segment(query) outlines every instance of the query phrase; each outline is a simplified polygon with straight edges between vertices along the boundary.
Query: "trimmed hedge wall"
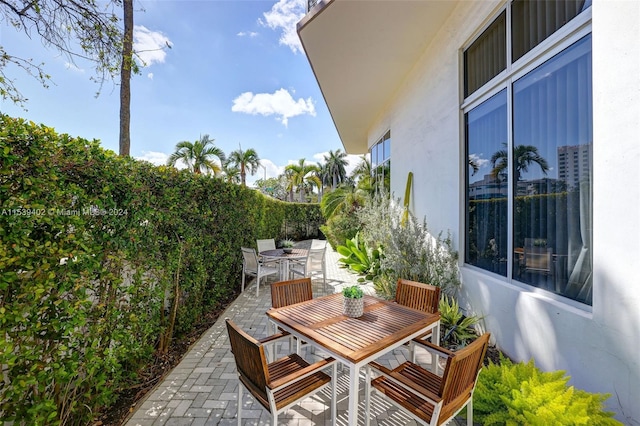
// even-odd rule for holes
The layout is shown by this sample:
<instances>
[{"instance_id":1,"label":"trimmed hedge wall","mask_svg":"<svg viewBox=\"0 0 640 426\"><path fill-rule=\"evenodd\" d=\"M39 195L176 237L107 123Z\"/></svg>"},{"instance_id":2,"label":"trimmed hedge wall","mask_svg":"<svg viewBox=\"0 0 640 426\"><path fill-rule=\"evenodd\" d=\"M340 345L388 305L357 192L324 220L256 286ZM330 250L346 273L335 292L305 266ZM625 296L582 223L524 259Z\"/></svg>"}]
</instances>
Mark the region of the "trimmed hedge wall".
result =
<instances>
[{"instance_id":1,"label":"trimmed hedge wall","mask_svg":"<svg viewBox=\"0 0 640 426\"><path fill-rule=\"evenodd\" d=\"M17 419L17 424L86 424L113 401L119 390L135 384L138 374L156 351L166 351L172 337L189 331L207 312L238 294L242 267L241 246L255 246L256 238L315 238L323 221L318 204L289 204L265 197L260 192L209 177L120 157L100 147L99 142L59 135L51 128L0 115L0 361L4 377L0 384L0 423Z\"/></svg>"}]
</instances>

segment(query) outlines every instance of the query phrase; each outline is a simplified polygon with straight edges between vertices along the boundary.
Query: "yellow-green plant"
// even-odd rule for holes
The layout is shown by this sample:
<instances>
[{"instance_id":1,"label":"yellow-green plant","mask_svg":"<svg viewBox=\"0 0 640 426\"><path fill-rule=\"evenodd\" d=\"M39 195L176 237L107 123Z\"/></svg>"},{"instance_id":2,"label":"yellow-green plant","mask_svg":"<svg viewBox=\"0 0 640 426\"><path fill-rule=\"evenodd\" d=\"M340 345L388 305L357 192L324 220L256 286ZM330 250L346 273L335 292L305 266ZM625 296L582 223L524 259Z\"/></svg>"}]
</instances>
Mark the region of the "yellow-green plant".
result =
<instances>
[{"instance_id":1,"label":"yellow-green plant","mask_svg":"<svg viewBox=\"0 0 640 426\"><path fill-rule=\"evenodd\" d=\"M526 363L514 363L502 356L499 365L491 363L481 371L474 395L474 421L484 425L529 425L536 426L559 425L619 425L623 424L613 418L613 413L604 410L604 402L611 395L585 392L568 385L570 377L565 375L565 371L541 372L534 364L533 359Z\"/></svg>"}]
</instances>

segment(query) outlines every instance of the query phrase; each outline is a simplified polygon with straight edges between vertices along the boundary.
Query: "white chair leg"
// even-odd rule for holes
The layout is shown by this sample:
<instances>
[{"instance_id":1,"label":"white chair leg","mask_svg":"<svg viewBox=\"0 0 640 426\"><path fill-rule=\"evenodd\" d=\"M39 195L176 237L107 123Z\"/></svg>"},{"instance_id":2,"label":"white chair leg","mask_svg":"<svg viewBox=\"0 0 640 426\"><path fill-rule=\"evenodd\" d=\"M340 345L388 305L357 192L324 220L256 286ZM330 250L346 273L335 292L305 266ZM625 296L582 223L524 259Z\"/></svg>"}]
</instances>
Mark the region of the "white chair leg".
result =
<instances>
[{"instance_id":1,"label":"white chair leg","mask_svg":"<svg viewBox=\"0 0 640 426\"><path fill-rule=\"evenodd\" d=\"M331 402L331 406L332 426L336 426L337 409L336 405L337 405L337 363L336 361L332 366L332 387Z\"/></svg>"},{"instance_id":2,"label":"white chair leg","mask_svg":"<svg viewBox=\"0 0 640 426\"><path fill-rule=\"evenodd\" d=\"M245 282L245 269L243 265L242 275L242 279L241 292L244 292Z\"/></svg>"},{"instance_id":3,"label":"white chair leg","mask_svg":"<svg viewBox=\"0 0 640 426\"><path fill-rule=\"evenodd\" d=\"M468 403L467 406L467 426L473 426L473 399L471 398Z\"/></svg>"},{"instance_id":4,"label":"white chair leg","mask_svg":"<svg viewBox=\"0 0 640 426\"><path fill-rule=\"evenodd\" d=\"M277 420L278 414L277 412L274 412L272 416L272 425L274 426L278 426Z\"/></svg>"},{"instance_id":5,"label":"white chair leg","mask_svg":"<svg viewBox=\"0 0 640 426\"><path fill-rule=\"evenodd\" d=\"M238 385L238 393L237 410L238 426L242 426L242 418L241 414L242 406L242 386L243 386L241 382L239 382Z\"/></svg>"},{"instance_id":6,"label":"white chair leg","mask_svg":"<svg viewBox=\"0 0 640 426\"><path fill-rule=\"evenodd\" d=\"M370 410L371 400L370 402L371 394L370 396L371 391L370 386L371 388L370 379L370 366L366 364L365 373L365 426L370 426Z\"/></svg>"},{"instance_id":7,"label":"white chair leg","mask_svg":"<svg viewBox=\"0 0 640 426\"><path fill-rule=\"evenodd\" d=\"M260 276L259 270L258 269L258 274L256 276L256 297L260 296L259 295Z\"/></svg>"}]
</instances>

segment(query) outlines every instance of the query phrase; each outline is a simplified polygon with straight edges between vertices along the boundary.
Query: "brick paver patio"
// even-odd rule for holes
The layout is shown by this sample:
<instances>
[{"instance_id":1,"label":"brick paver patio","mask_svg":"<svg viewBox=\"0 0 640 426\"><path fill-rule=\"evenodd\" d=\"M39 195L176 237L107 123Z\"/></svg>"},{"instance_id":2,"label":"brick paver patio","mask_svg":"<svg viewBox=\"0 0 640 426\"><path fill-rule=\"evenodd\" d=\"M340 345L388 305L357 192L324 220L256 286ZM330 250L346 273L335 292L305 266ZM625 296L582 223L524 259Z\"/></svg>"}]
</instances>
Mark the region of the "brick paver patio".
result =
<instances>
[{"instance_id":1,"label":"brick paver patio","mask_svg":"<svg viewBox=\"0 0 640 426\"><path fill-rule=\"evenodd\" d=\"M237 425L237 388L239 384L224 322L225 318L230 318L250 334L259 339L267 335L267 318L265 313L271 306L269 286L272 281L271 277L266 283L262 279L259 299L255 295L255 279L245 290L226 310L212 327L193 346L174 370L142 401L140 401L125 426L194 425ZM308 398L279 415L279 424L296 426L331 425L331 412L329 404L330 390ZM416 424L412 419L378 396L372 399L372 414L371 425L403 426ZM327 245L327 288L330 293L339 292L344 286L356 283L357 276L338 266L339 255ZM245 391L243 395L242 410L243 425L270 425L271 415ZM347 425L348 369L338 368L338 425ZM406 360L407 348L399 348L377 360L381 363L393 368ZM361 373L359 407L359 424L364 424L364 377ZM314 297L325 294L321 278L313 280ZM428 364L431 357L424 351L418 351L418 363ZM322 356L321 351L317 350L312 354L306 349L303 356L312 361L314 356ZM371 285L364 285L365 292L375 294ZM287 343L278 346L286 352L288 348ZM456 420L460 425L464 422Z\"/></svg>"}]
</instances>

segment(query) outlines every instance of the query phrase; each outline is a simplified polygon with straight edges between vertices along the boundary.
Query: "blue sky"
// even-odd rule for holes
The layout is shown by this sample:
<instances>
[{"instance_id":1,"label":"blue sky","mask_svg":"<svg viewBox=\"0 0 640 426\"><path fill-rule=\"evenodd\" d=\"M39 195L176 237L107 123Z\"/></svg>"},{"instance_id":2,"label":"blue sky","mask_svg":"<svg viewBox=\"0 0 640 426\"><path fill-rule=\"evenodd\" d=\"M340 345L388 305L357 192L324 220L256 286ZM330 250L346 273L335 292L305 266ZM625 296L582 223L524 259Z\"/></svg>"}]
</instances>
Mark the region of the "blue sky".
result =
<instances>
[{"instance_id":1,"label":"blue sky","mask_svg":"<svg viewBox=\"0 0 640 426\"><path fill-rule=\"evenodd\" d=\"M328 150L344 150L295 31L295 25L305 11L305 0L222 1L210 0L138 0L134 2L135 18L134 46L147 66L131 80L131 156L159 164L164 163L180 140L194 141L206 133L228 154L239 147L256 149L266 169L267 177L277 176L286 165L303 158L312 163L321 162ZM45 88L21 70L8 67L5 71L29 100L23 108L5 100L0 103L2 113L24 118L53 127L59 132L91 139L99 139L103 147L118 152L119 116L119 87L110 81L105 83L99 96L94 97L100 86L89 79L94 73L90 63L81 61L70 64L68 58L51 49L46 49L37 37L30 38L0 22L0 43L9 54L31 58L37 63L42 62L52 81L49 88ZM264 177L265 170L261 168L248 182ZM359 156L350 156L351 167L359 161ZM171 49L158 49L167 43L171 45Z\"/></svg>"}]
</instances>

